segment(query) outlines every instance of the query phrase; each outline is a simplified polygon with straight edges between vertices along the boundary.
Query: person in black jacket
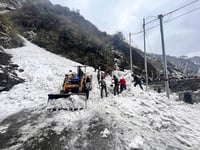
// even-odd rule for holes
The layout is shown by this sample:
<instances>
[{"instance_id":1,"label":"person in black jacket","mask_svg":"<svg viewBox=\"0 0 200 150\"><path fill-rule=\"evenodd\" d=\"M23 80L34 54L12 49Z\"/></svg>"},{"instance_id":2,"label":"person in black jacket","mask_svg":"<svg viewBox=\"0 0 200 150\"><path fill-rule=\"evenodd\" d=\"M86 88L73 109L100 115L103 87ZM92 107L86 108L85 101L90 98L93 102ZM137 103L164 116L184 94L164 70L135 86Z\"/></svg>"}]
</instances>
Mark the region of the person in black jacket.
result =
<instances>
[{"instance_id":1,"label":"person in black jacket","mask_svg":"<svg viewBox=\"0 0 200 150\"><path fill-rule=\"evenodd\" d=\"M114 95L119 94L119 82L118 78L114 75L113 77L114 83L114 90L113 88L114 92Z\"/></svg>"},{"instance_id":2,"label":"person in black jacket","mask_svg":"<svg viewBox=\"0 0 200 150\"><path fill-rule=\"evenodd\" d=\"M137 86L138 84L143 91L142 83L141 85L141 79L135 74L136 75L132 75L134 79L134 83L135 81L134 85L136 88L136 84Z\"/></svg>"}]
</instances>

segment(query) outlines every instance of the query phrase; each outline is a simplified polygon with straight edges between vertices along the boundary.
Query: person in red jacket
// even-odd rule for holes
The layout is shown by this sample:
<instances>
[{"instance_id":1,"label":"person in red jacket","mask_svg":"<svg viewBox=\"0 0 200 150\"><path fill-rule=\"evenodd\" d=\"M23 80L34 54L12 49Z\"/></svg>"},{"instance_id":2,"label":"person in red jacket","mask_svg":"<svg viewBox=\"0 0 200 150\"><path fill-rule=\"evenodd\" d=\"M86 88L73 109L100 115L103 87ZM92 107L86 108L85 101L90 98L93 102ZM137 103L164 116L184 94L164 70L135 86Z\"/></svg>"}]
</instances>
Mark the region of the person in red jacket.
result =
<instances>
[{"instance_id":1,"label":"person in red jacket","mask_svg":"<svg viewBox=\"0 0 200 150\"><path fill-rule=\"evenodd\" d=\"M122 77L119 82L120 84L120 93L124 90L126 90L126 80Z\"/></svg>"}]
</instances>

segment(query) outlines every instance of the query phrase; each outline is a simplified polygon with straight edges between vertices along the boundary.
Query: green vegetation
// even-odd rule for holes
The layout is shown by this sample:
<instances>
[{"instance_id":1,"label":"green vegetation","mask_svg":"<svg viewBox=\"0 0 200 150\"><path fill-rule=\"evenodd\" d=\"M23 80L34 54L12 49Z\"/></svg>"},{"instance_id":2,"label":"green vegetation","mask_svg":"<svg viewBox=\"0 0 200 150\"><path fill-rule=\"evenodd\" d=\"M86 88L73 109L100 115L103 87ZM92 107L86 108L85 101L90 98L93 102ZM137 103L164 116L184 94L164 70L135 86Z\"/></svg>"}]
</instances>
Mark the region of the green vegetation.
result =
<instances>
[{"instance_id":1,"label":"green vegetation","mask_svg":"<svg viewBox=\"0 0 200 150\"><path fill-rule=\"evenodd\" d=\"M2 15L0 15L0 37L1 35L0 43L3 47L8 48L18 47L23 46L23 42L17 35L18 33L11 21L9 19Z\"/></svg>"}]
</instances>

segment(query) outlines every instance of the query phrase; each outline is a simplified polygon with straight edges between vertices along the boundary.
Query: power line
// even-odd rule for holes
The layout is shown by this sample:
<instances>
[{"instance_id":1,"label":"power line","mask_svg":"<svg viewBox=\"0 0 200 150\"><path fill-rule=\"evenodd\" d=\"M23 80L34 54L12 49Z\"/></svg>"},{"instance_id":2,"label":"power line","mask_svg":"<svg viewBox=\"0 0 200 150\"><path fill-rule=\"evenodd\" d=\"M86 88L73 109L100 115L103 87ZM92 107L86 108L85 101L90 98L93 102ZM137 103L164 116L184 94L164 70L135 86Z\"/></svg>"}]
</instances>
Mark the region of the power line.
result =
<instances>
[{"instance_id":1,"label":"power line","mask_svg":"<svg viewBox=\"0 0 200 150\"><path fill-rule=\"evenodd\" d=\"M162 16L165 16L169 15L184 8L200 0L195 0L182 6L167 13ZM159 19L157 18L155 19L154 19L150 21L145 23L145 25L149 24ZM156 17L154 16L149 16L152 17Z\"/></svg>"},{"instance_id":2,"label":"power line","mask_svg":"<svg viewBox=\"0 0 200 150\"><path fill-rule=\"evenodd\" d=\"M146 31L148 31L160 25L161 24L157 24L148 28L146 28ZM143 30L140 31L135 33L131 33L134 35L140 34L144 32Z\"/></svg>"},{"instance_id":3,"label":"power line","mask_svg":"<svg viewBox=\"0 0 200 150\"><path fill-rule=\"evenodd\" d=\"M169 19L171 17L169 17L167 21L164 21L164 23L168 23L169 22L177 19L181 17L191 13L200 9L200 7L196 8L187 12L184 13L173 18ZM146 31L148 31L159 26L161 24L157 24L148 28L146 28ZM143 30L140 31L132 34L135 35L143 33Z\"/></svg>"},{"instance_id":4,"label":"power line","mask_svg":"<svg viewBox=\"0 0 200 150\"><path fill-rule=\"evenodd\" d=\"M195 0L182 6L167 13L163 15L163 17L171 14L184 8L188 6L193 4L194 3L198 2L200 0ZM190 11L179 16L172 19L171 20L171 21L176 19L177 18L178 18L185 15L197 10L200 9L200 8L196 8L196 9ZM155 25L146 29L147 31L152 29L160 25L158 24L156 25ZM144 24L146 25L151 23L159 19L157 18L155 19L154 19ZM143 30L140 31L135 33L133 33L133 35L137 35L138 34L143 33ZM149 17L153 17L155 16L151 16ZM163 22L166 23L166 22L167 21ZM167 22L169 22L168 20Z\"/></svg>"},{"instance_id":5,"label":"power line","mask_svg":"<svg viewBox=\"0 0 200 150\"><path fill-rule=\"evenodd\" d=\"M131 41L134 45L133 46L137 48L138 48L138 45L135 43L136 42L131 39Z\"/></svg>"},{"instance_id":6,"label":"power line","mask_svg":"<svg viewBox=\"0 0 200 150\"><path fill-rule=\"evenodd\" d=\"M149 24L159 19L156 17L157 18L145 23L145 25ZM154 15L153 17L155 17Z\"/></svg>"},{"instance_id":7,"label":"power line","mask_svg":"<svg viewBox=\"0 0 200 150\"><path fill-rule=\"evenodd\" d=\"M167 20L169 21L172 15L170 13L169 16Z\"/></svg>"},{"instance_id":8,"label":"power line","mask_svg":"<svg viewBox=\"0 0 200 150\"><path fill-rule=\"evenodd\" d=\"M163 22L165 23L175 20L181 17L191 13L195 11L200 10L200 7L196 8L187 12L175 17L170 19L170 20Z\"/></svg>"},{"instance_id":9,"label":"power line","mask_svg":"<svg viewBox=\"0 0 200 150\"><path fill-rule=\"evenodd\" d=\"M162 16L166 16L180 10L198 1L200 0L195 0L182 6L167 13Z\"/></svg>"},{"instance_id":10,"label":"power line","mask_svg":"<svg viewBox=\"0 0 200 150\"><path fill-rule=\"evenodd\" d=\"M140 31L135 33L131 33L134 35L138 35L137 34L143 33L143 30Z\"/></svg>"},{"instance_id":11,"label":"power line","mask_svg":"<svg viewBox=\"0 0 200 150\"><path fill-rule=\"evenodd\" d=\"M195 11L200 10L200 7L194 9L184 13L175 17L170 19L168 17L168 20L164 21L164 23L168 23L169 22L177 19L181 17L191 13ZM150 30L160 25L161 24L157 24L153 26L146 29L146 31Z\"/></svg>"},{"instance_id":12,"label":"power line","mask_svg":"<svg viewBox=\"0 0 200 150\"><path fill-rule=\"evenodd\" d=\"M156 24L156 25L150 27L145 30L148 31L152 29L158 27L156 26L160 26L160 24Z\"/></svg>"}]
</instances>

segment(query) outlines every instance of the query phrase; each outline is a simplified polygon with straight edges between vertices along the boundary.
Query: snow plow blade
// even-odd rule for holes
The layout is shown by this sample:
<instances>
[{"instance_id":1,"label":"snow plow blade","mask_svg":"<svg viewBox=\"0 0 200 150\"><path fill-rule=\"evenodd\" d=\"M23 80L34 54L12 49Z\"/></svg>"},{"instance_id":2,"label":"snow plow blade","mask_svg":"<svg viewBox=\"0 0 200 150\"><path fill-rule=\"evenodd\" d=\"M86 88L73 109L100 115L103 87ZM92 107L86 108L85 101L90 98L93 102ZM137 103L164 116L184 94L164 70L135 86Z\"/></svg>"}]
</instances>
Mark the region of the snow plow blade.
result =
<instances>
[{"instance_id":1,"label":"snow plow blade","mask_svg":"<svg viewBox=\"0 0 200 150\"><path fill-rule=\"evenodd\" d=\"M67 98L71 96L72 95L81 95L86 96L86 93L66 93L64 94L48 94L48 100L55 99L63 98Z\"/></svg>"},{"instance_id":2,"label":"snow plow blade","mask_svg":"<svg viewBox=\"0 0 200 150\"><path fill-rule=\"evenodd\" d=\"M72 95L70 94L48 94L48 100L55 99L63 98L67 98Z\"/></svg>"},{"instance_id":3,"label":"snow plow blade","mask_svg":"<svg viewBox=\"0 0 200 150\"><path fill-rule=\"evenodd\" d=\"M63 93L59 94L48 94L47 110L52 111L64 110L73 111L81 110L87 107L87 104L86 93ZM82 96L84 97L79 97Z\"/></svg>"}]
</instances>

